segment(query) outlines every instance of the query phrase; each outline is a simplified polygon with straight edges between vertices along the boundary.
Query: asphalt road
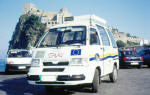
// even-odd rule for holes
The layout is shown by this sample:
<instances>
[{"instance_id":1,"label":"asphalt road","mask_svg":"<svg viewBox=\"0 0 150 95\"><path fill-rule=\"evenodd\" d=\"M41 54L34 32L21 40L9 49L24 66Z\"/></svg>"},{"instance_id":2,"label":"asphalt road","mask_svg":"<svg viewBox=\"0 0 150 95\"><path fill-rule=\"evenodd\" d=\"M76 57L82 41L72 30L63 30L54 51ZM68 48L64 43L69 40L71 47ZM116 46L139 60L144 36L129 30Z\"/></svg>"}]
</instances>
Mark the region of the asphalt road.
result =
<instances>
[{"instance_id":1,"label":"asphalt road","mask_svg":"<svg viewBox=\"0 0 150 95\"><path fill-rule=\"evenodd\" d=\"M135 69L120 69L119 72L119 78L117 82L118 83L111 83L107 77L104 78L99 88L99 93L90 93L88 89L82 89L74 91L57 91L49 93L46 93L46 92L43 86L36 86L30 85L27 83L26 76L25 74L21 74L5 75L5 74L1 72L0 75L0 95L150 95L150 69L146 68L138 69L133 68Z\"/></svg>"}]
</instances>

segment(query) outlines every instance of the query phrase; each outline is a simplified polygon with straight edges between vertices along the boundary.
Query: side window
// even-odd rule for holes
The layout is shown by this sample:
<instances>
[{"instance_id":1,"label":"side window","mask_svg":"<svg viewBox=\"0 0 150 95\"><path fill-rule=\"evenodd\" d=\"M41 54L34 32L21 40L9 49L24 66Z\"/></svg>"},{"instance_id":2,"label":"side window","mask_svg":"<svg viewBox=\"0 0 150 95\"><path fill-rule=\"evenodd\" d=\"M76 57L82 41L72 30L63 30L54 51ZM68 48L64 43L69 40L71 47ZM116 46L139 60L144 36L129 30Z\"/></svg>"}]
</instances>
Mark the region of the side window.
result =
<instances>
[{"instance_id":1,"label":"side window","mask_svg":"<svg viewBox=\"0 0 150 95\"><path fill-rule=\"evenodd\" d=\"M91 28L90 31L90 45L100 45L100 42L97 31L95 30L97 29Z\"/></svg>"},{"instance_id":2,"label":"side window","mask_svg":"<svg viewBox=\"0 0 150 95\"><path fill-rule=\"evenodd\" d=\"M110 46L110 42L105 30L104 29L104 28L98 25L97 26L98 30L99 30L102 41L104 46Z\"/></svg>"},{"instance_id":3,"label":"side window","mask_svg":"<svg viewBox=\"0 0 150 95\"><path fill-rule=\"evenodd\" d=\"M112 46L115 48L117 48L117 45L112 33L113 32L111 32L107 29L106 29L108 33L112 43Z\"/></svg>"}]
</instances>

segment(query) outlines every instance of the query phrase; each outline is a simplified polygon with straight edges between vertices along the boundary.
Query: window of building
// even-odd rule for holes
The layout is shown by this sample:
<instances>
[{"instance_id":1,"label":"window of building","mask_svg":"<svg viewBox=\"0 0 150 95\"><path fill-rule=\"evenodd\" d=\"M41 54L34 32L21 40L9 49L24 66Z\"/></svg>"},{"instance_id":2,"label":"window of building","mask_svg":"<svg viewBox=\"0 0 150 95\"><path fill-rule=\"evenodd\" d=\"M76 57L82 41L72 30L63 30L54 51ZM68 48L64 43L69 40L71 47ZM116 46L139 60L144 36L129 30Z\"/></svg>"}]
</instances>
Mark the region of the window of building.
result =
<instances>
[{"instance_id":1,"label":"window of building","mask_svg":"<svg viewBox=\"0 0 150 95\"><path fill-rule=\"evenodd\" d=\"M91 28L90 31L90 45L100 45L100 42L97 31L95 30L97 29Z\"/></svg>"},{"instance_id":2,"label":"window of building","mask_svg":"<svg viewBox=\"0 0 150 95\"><path fill-rule=\"evenodd\" d=\"M107 34L103 27L102 27L98 25L97 26L98 30L99 30L102 41L103 45L106 46L110 46L110 42Z\"/></svg>"},{"instance_id":3,"label":"window of building","mask_svg":"<svg viewBox=\"0 0 150 95\"><path fill-rule=\"evenodd\" d=\"M54 22L52 22L52 25L54 25Z\"/></svg>"}]
</instances>

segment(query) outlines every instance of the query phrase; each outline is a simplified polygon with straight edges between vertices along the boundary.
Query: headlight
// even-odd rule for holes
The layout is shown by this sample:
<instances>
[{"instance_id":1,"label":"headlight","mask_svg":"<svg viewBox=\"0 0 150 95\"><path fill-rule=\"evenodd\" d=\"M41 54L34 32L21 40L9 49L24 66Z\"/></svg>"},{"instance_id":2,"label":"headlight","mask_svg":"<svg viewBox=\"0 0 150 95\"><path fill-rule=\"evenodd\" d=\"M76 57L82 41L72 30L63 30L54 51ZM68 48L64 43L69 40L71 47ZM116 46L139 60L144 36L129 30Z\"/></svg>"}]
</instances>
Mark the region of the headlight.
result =
<instances>
[{"instance_id":1,"label":"headlight","mask_svg":"<svg viewBox=\"0 0 150 95\"><path fill-rule=\"evenodd\" d=\"M71 63L71 65L82 65L86 63L88 63L88 59L86 58L72 58Z\"/></svg>"},{"instance_id":2,"label":"headlight","mask_svg":"<svg viewBox=\"0 0 150 95\"><path fill-rule=\"evenodd\" d=\"M37 51L35 57L36 58L43 58L45 54L45 52L43 51Z\"/></svg>"},{"instance_id":3,"label":"headlight","mask_svg":"<svg viewBox=\"0 0 150 95\"><path fill-rule=\"evenodd\" d=\"M39 67L40 65L40 59L32 59L31 63L31 67Z\"/></svg>"}]
</instances>

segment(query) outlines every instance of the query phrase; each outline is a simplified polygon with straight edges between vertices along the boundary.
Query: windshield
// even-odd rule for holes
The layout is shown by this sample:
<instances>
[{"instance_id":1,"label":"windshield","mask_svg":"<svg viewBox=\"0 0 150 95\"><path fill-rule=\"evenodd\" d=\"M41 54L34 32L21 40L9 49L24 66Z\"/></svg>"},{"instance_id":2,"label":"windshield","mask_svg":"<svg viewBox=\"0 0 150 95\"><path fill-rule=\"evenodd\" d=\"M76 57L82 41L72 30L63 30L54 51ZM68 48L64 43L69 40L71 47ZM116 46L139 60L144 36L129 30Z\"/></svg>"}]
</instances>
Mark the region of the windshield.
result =
<instances>
[{"instance_id":1,"label":"windshield","mask_svg":"<svg viewBox=\"0 0 150 95\"><path fill-rule=\"evenodd\" d=\"M84 26L74 26L70 27L65 27L50 29L50 30L44 38L40 44L39 47L47 47L56 46L71 45L85 45L86 43L86 27Z\"/></svg>"},{"instance_id":2,"label":"windshield","mask_svg":"<svg viewBox=\"0 0 150 95\"><path fill-rule=\"evenodd\" d=\"M18 58L23 57L31 57L31 54L27 51L17 51L19 52L14 51L13 52L9 52L8 57L14 57Z\"/></svg>"}]
</instances>

